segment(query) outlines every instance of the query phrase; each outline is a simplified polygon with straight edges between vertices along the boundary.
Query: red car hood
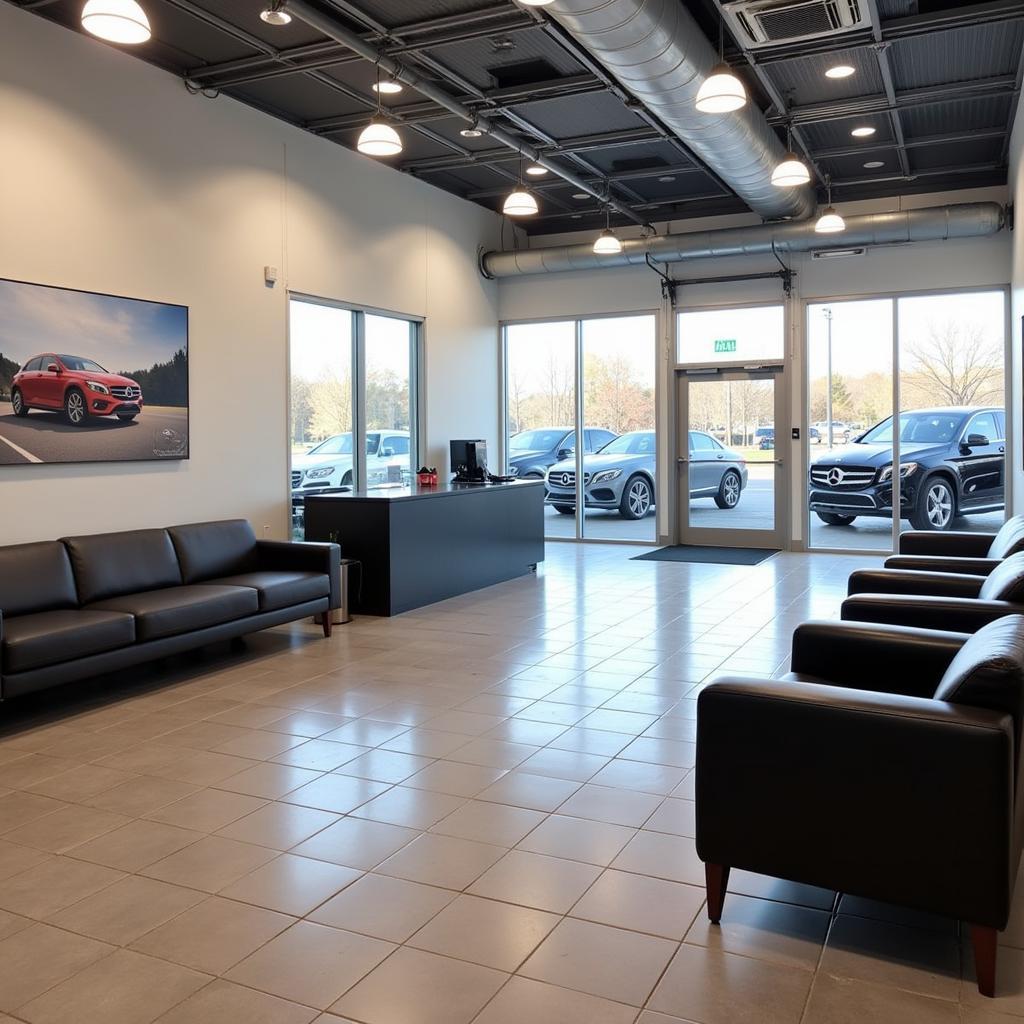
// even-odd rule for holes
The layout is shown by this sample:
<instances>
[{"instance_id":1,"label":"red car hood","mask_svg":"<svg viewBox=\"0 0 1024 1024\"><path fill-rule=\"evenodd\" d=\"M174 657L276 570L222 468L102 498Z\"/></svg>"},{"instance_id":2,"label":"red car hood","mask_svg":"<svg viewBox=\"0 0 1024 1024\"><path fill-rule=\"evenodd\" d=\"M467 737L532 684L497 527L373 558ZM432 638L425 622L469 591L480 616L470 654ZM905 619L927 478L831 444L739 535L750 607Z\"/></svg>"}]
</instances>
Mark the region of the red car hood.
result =
<instances>
[{"instance_id":1,"label":"red car hood","mask_svg":"<svg viewBox=\"0 0 1024 1024\"><path fill-rule=\"evenodd\" d=\"M65 374L83 380L89 380L109 386L126 386L139 387L138 383L132 379L121 375L110 373L94 373L86 371L74 370L76 371L65 371Z\"/></svg>"}]
</instances>

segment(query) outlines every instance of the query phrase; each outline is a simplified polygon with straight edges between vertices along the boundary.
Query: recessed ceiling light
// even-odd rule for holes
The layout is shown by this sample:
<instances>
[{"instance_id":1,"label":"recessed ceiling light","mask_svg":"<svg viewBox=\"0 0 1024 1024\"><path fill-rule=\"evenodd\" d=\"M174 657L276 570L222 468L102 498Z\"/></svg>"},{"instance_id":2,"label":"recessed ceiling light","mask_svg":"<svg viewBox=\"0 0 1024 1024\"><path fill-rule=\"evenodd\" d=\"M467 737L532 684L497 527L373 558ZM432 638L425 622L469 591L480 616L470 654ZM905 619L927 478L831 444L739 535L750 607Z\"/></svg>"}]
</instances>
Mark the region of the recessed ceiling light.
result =
<instances>
[{"instance_id":1,"label":"recessed ceiling light","mask_svg":"<svg viewBox=\"0 0 1024 1024\"><path fill-rule=\"evenodd\" d=\"M460 135L465 138L477 138L481 137L483 133L479 130L474 128L466 128L461 130L460 131Z\"/></svg>"},{"instance_id":2,"label":"recessed ceiling light","mask_svg":"<svg viewBox=\"0 0 1024 1024\"><path fill-rule=\"evenodd\" d=\"M837 65L825 70L826 77L834 79L841 79L849 77L855 74L855 68L849 65Z\"/></svg>"},{"instance_id":3,"label":"recessed ceiling light","mask_svg":"<svg viewBox=\"0 0 1024 1024\"><path fill-rule=\"evenodd\" d=\"M864 165L863 165L865 169L875 169L880 168L884 166L884 161L879 160L867 161Z\"/></svg>"},{"instance_id":4,"label":"recessed ceiling light","mask_svg":"<svg viewBox=\"0 0 1024 1024\"><path fill-rule=\"evenodd\" d=\"M570 215L571 219L581 219L582 214L572 214Z\"/></svg>"},{"instance_id":5,"label":"recessed ceiling light","mask_svg":"<svg viewBox=\"0 0 1024 1024\"><path fill-rule=\"evenodd\" d=\"M372 87L374 91L383 94L396 94L401 92L403 88L401 83L393 79L383 79L378 83L374 83Z\"/></svg>"},{"instance_id":6,"label":"recessed ceiling light","mask_svg":"<svg viewBox=\"0 0 1024 1024\"><path fill-rule=\"evenodd\" d=\"M536 163L534 163L526 166L525 170L528 175L538 177L546 175L549 173L548 168Z\"/></svg>"},{"instance_id":7,"label":"recessed ceiling light","mask_svg":"<svg viewBox=\"0 0 1024 1024\"><path fill-rule=\"evenodd\" d=\"M876 133L876 128L872 126L859 126L851 130L851 134L853 137L860 138L872 136Z\"/></svg>"},{"instance_id":8,"label":"recessed ceiling light","mask_svg":"<svg viewBox=\"0 0 1024 1024\"><path fill-rule=\"evenodd\" d=\"M585 200L590 198L590 194L583 192L577 192L572 194L572 198L579 200Z\"/></svg>"},{"instance_id":9,"label":"recessed ceiling light","mask_svg":"<svg viewBox=\"0 0 1024 1024\"><path fill-rule=\"evenodd\" d=\"M290 14L285 10L272 7L261 11L260 16L261 20L265 23L274 26L283 26L291 23L292 19Z\"/></svg>"},{"instance_id":10,"label":"recessed ceiling light","mask_svg":"<svg viewBox=\"0 0 1024 1024\"><path fill-rule=\"evenodd\" d=\"M672 175L663 175L658 178L658 182L667 183L673 182L677 179Z\"/></svg>"}]
</instances>

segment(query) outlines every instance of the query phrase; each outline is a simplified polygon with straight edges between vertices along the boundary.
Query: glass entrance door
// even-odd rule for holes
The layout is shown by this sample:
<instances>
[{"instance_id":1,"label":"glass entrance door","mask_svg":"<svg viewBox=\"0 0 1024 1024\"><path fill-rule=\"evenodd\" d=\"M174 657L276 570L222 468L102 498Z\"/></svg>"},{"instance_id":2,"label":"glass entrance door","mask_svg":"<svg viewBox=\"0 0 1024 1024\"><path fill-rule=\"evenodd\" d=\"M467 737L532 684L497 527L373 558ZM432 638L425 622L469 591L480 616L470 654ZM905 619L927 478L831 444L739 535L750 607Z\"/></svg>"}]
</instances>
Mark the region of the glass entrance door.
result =
<instances>
[{"instance_id":1,"label":"glass entrance door","mask_svg":"<svg viewBox=\"0 0 1024 1024\"><path fill-rule=\"evenodd\" d=\"M677 378L680 431L677 439L680 543L745 547L782 547L784 529L785 467L781 454L785 438L776 438L776 424L785 422L779 370L706 370L681 371Z\"/></svg>"}]
</instances>

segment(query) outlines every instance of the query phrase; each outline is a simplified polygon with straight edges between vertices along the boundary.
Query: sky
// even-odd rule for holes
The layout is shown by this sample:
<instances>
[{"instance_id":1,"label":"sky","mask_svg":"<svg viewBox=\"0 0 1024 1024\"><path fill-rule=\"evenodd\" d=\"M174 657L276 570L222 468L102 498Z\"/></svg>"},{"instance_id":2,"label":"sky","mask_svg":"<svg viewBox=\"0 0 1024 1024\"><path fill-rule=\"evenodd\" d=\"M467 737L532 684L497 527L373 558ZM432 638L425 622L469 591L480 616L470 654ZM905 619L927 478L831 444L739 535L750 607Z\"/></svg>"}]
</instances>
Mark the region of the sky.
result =
<instances>
[{"instance_id":1,"label":"sky","mask_svg":"<svg viewBox=\"0 0 1024 1024\"><path fill-rule=\"evenodd\" d=\"M187 348L187 307L178 306L4 280L0 280L0 353L20 364L35 355L51 352L82 356L94 360L111 372L147 369L157 362L167 362L178 348Z\"/></svg>"}]
</instances>

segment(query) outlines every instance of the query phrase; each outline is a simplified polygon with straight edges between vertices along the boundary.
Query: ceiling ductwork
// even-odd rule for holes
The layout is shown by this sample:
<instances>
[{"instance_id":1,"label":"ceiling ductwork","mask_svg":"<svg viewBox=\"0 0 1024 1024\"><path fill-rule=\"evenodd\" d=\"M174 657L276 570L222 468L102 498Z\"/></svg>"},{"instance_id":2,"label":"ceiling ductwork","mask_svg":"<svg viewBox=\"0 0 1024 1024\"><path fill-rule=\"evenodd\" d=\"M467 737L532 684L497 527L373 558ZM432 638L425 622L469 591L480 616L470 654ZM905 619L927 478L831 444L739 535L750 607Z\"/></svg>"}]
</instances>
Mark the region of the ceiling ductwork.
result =
<instances>
[{"instance_id":1,"label":"ceiling ductwork","mask_svg":"<svg viewBox=\"0 0 1024 1024\"><path fill-rule=\"evenodd\" d=\"M647 257L662 264L692 260L744 256L786 255L811 251L946 240L988 236L998 233L1005 224L1005 210L995 202L965 204L847 217L845 231L829 240L815 232L813 221L770 224L624 240L621 253L614 255L595 255L591 242L554 247L485 253L481 259L481 270L487 277L502 278L580 270L589 270L645 264Z\"/></svg>"},{"instance_id":2,"label":"ceiling ductwork","mask_svg":"<svg viewBox=\"0 0 1024 1024\"><path fill-rule=\"evenodd\" d=\"M718 115L699 113L695 106L698 91L718 61L718 54L680 0L556 0L543 9L623 86L711 168L753 211L767 219L808 219L815 211L815 195L810 186L782 190L770 184L772 170L784 158L785 148L761 112L752 102L736 112Z\"/></svg>"}]
</instances>

